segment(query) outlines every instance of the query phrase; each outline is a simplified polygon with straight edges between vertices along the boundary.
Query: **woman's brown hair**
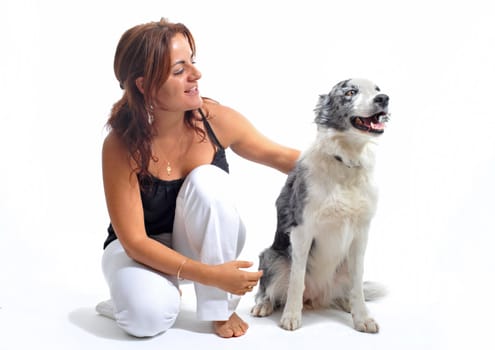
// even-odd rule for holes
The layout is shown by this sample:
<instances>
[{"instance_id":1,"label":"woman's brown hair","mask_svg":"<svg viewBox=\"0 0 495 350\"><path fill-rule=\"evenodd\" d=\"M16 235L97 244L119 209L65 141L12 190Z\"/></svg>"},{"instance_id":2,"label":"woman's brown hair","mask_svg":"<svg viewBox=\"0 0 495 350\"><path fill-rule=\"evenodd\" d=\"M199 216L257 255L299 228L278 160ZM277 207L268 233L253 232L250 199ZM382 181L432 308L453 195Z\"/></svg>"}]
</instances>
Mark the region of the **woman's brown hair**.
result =
<instances>
[{"instance_id":1,"label":"woman's brown hair","mask_svg":"<svg viewBox=\"0 0 495 350\"><path fill-rule=\"evenodd\" d=\"M172 23L163 18L158 22L152 22L135 26L126 31L122 36L117 46L114 61L114 71L120 86L124 91L122 98L113 105L107 126L117 134L123 141L128 150L130 156L137 166L135 170L141 177L149 178L151 175L148 169L149 163L153 158L151 147L154 130L153 125L150 121L153 111L152 104L154 97L169 75L170 71L170 43L173 36L177 34L182 34L187 38L194 57L196 50L194 39L190 31L182 23ZM185 123L204 136L204 131L200 128L195 126L193 121L194 117L192 111L186 111L185 116ZM138 77L143 77L143 94L137 89L136 81Z\"/></svg>"}]
</instances>

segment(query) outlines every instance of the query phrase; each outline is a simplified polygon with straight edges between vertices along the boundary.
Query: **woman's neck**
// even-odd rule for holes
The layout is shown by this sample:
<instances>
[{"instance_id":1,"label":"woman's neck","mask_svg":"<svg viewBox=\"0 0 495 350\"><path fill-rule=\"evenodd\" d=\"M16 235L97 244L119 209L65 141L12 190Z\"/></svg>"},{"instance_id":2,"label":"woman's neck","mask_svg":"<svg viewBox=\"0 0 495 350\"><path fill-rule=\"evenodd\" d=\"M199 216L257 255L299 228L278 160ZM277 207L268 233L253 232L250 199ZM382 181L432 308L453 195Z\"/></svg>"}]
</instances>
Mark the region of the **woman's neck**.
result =
<instances>
[{"instance_id":1,"label":"woman's neck","mask_svg":"<svg viewBox=\"0 0 495 350\"><path fill-rule=\"evenodd\" d=\"M153 125L156 131L155 139L171 138L175 138L180 135L181 135L186 131L187 127L185 123L185 116L183 112L181 113L163 113L155 117L153 121Z\"/></svg>"}]
</instances>

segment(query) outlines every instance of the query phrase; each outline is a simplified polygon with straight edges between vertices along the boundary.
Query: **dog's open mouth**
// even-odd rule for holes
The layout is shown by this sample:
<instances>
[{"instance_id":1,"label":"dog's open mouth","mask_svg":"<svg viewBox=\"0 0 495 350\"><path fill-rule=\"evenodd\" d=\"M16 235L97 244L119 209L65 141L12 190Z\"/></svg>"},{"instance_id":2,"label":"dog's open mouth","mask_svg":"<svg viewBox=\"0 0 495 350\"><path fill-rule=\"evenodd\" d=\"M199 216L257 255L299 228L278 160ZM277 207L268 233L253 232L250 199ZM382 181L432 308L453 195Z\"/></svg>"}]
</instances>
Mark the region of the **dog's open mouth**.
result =
<instances>
[{"instance_id":1,"label":"dog's open mouth","mask_svg":"<svg viewBox=\"0 0 495 350\"><path fill-rule=\"evenodd\" d=\"M372 133L379 134L383 133L385 129L385 124L388 120L388 114L384 112L380 112L369 117L365 117L355 116L351 118L351 123L356 129Z\"/></svg>"}]
</instances>

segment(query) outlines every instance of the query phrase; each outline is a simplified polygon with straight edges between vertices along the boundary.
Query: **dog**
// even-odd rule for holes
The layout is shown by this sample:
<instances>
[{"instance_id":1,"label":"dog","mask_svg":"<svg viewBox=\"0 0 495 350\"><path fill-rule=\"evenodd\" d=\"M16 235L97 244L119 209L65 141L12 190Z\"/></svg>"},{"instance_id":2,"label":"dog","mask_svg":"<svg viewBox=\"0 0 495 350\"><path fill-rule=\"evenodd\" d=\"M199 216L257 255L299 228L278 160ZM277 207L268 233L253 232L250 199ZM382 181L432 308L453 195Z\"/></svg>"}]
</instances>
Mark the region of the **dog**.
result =
<instances>
[{"instance_id":1,"label":"dog","mask_svg":"<svg viewBox=\"0 0 495 350\"><path fill-rule=\"evenodd\" d=\"M300 157L294 169L289 174L276 202L277 214L277 227L273 244L259 255L259 269L264 272L259 285L251 315L259 317L268 316L275 310L284 306L280 322L282 329L294 330L302 326L302 308L335 307L351 313L355 330L374 334L380 330L378 324L369 314L364 302L385 295L385 289L377 283L363 283L364 260L369 228L377 206L377 190L372 181L374 162L373 146L379 136L383 134L389 115L388 109L389 99L373 82L365 79L350 79L337 83L328 94L321 95L315 109L316 139Z\"/></svg>"}]
</instances>

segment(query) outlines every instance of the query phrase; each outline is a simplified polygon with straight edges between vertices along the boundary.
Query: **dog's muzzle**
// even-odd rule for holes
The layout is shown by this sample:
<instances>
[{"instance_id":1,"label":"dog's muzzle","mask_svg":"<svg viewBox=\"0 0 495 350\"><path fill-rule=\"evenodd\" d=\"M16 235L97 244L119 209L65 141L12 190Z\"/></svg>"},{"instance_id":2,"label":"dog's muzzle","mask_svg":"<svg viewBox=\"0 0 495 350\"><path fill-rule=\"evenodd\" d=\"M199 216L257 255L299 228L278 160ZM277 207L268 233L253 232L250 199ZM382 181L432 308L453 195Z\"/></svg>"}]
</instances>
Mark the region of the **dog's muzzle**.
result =
<instances>
[{"instance_id":1,"label":"dog's muzzle","mask_svg":"<svg viewBox=\"0 0 495 350\"><path fill-rule=\"evenodd\" d=\"M367 132L376 134L380 134L384 132L386 125L385 123L389 121L389 115L385 112L380 112L369 117L355 116L351 118L351 123L356 129Z\"/></svg>"}]
</instances>

